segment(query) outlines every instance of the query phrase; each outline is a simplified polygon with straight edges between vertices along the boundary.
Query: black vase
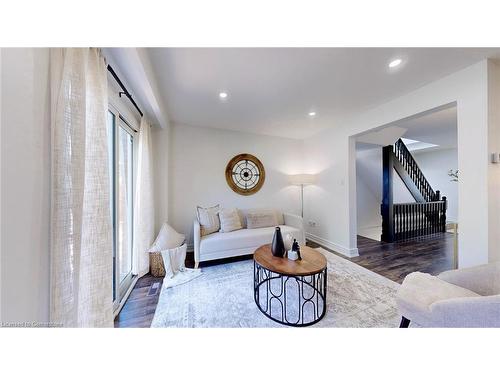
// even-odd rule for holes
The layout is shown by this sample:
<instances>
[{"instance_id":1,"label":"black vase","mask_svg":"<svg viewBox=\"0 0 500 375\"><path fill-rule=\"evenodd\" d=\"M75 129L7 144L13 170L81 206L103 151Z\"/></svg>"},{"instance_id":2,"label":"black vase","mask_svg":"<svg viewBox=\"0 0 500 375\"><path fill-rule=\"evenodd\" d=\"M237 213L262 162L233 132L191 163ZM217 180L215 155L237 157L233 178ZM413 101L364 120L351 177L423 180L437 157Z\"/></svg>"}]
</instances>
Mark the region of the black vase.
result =
<instances>
[{"instance_id":1,"label":"black vase","mask_svg":"<svg viewBox=\"0 0 500 375\"><path fill-rule=\"evenodd\" d=\"M276 227L271 247L271 249L273 256L279 257L283 257L285 252L285 248L281 232L280 227Z\"/></svg>"}]
</instances>

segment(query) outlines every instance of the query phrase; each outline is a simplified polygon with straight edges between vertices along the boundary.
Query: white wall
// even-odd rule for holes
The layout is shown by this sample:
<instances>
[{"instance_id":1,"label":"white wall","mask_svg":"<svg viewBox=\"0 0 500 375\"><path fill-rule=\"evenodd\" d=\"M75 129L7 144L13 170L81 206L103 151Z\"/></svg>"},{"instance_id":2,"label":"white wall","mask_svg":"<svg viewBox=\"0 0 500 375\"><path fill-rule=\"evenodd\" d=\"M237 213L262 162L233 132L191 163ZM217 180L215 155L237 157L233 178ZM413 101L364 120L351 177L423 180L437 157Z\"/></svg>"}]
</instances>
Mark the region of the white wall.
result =
<instances>
[{"instance_id":1,"label":"white wall","mask_svg":"<svg viewBox=\"0 0 500 375\"><path fill-rule=\"evenodd\" d=\"M193 221L197 205L206 206L220 204L224 207L249 208L276 208L287 212L300 213L300 187L288 185L288 174L302 173L302 141L230 131L174 124L171 128L171 143L169 189L169 222L175 229L187 235L188 243L192 244ZM239 153L250 153L259 158L265 167L266 179L260 191L250 196L242 196L232 191L225 181L225 168L230 159Z\"/></svg>"},{"instance_id":2,"label":"white wall","mask_svg":"<svg viewBox=\"0 0 500 375\"><path fill-rule=\"evenodd\" d=\"M380 207L382 199L382 156L381 147L377 147L379 148L367 150L357 152L356 163L356 184L357 188L356 192L357 198L357 234L366 237L380 240L382 221L380 213Z\"/></svg>"},{"instance_id":3,"label":"white wall","mask_svg":"<svg viewBox=\"0 0 500 375\"><path fill-rule=\"evenodd\" d=\"M308 187L304 197L305 203L304 216L307 236L322 245L337 251L348 256L357 256L357 249L349 244L350 233L348 225L350 216L348 205L352 193L355 201L356 190L350 191L348 187L349 179L349 167L347 159L341 155L348 155L350 149L354 149L354 143L350 143L348 138L332 129L306 140L303 149L308 151L304 153L305 172L317 174L318 179L316 184ZM316 223L314 227L309 225L310 220ZM357 214L354 212L354 220Z\"/></svg>"},{"instance_id":4,"label":"white wall","mask_svg":"<svg viewBox=\"0 0 500 375\"><path fill-rule=\"evenodd\" d=\"M357 234L361 236L371 238L379 241L380 240L382 224L382 218L380 214L380 208L381 200L373 194L373 192L363 180L358 177L357 184Z\"/></svg>"},{"instance_id":5,"label":"white wall","mask_svg":"<svg viewBox=\"0 0 500 375\"><path fill-rule=\"evenodd\" d=\"M1 132L2 126L2 94L3 90L2 81L2 48L0 48L0 168L2 165L2 130ZM0 214L0 323L2 320L2 310L3 312L2 305L2 247L1 240L2 234L1 236L2 230L2 215ZM0 172L0 213L2 212L2 175Z\"/></svg>"},{"instance_id":6,"label":"white wall","mask_svg":"<svg viewBox=\"0 0 500 375\"><path fill-rule=\"evenodd\" d=\"M488 213L489 225L489 241L490 245L489 262L500 261L500 164L495 164L489 163L488 170L488 183L489 209ZM488 61L488 68L489 81L488 90L488 121L489 125L488 150L488 157L493 153L500 153L500 66L498 62Z\"/></svg>"},{"instance_id":7,"label":"white wall","mask_svg":"<svg viewBox=\"0 0 500 375\"><path fill-rule=\"evenodd\" d=\"M489 210L488 171L489 167L488 138L490 133L488 113L488 62L485 60L378 107L345 119L340 119L335 127L310 138L305 141L305 149L315 151L304 154L310 159L307 164L310 172L315 169L320 172L318 188L308 199L308 205L313 210L306 213L306 221L315 220L321 224L314 230L316 235L350 252L356 252L356 234L357 230L356 205L355 143L353 137L361 133L428 110L451 103L457 102L458 156L458 165L461 172L461 180L459 184L459 221L460 225L459 248L459 267L471 266L488 262L489 254L496 251L497 245L489 241L488 214Z\"/></svg>"},{"instance_id":8,"label":"white wall","mask_svg":"<svg viewBox=\"0 0 500 375\"><path fill-rule=\"evenodd\" d=\"M49 223L50 201L50 140L49 61L49 49L3 49L1 56L1 109L1 175L1 277L2 321L32 321L47 322L49 318Z\"/></svg>"}]
</instances>

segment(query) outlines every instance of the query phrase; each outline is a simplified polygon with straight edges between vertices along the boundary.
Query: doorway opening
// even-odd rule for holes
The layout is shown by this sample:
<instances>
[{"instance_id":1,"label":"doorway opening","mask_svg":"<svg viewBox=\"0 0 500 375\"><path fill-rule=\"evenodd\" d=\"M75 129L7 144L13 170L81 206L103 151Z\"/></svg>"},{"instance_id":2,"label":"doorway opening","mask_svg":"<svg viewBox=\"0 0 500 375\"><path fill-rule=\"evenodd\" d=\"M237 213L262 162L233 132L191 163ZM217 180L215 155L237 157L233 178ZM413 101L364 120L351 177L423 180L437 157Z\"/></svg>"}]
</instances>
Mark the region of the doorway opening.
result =
<instances>
[{"instance_id":1,"label":"doorway opening","mask_svg":"<svg viewBox=\"0 0 500 375\"><path fill-rule=\"evenodd\" d=\"M418 271L436 274L456 267L457 258L458 194L457 107L454 103L388 125L355 137L356 170L357 242L359 256L354 261L399 282L410 272Z\"/></svg>"}]
</instances>

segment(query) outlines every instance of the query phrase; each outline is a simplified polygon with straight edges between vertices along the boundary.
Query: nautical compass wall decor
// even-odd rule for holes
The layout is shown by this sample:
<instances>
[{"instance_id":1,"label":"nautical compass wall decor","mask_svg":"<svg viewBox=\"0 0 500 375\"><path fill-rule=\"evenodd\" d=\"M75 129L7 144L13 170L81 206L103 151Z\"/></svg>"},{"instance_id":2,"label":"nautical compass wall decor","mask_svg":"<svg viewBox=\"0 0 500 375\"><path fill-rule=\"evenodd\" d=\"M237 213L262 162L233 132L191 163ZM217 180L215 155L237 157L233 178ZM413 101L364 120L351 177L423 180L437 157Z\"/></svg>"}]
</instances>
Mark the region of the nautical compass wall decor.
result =
<instances>
[{"instance_id":1,"label":"nautical compass wall decor","mask_svg":"<svg viewBox=\"0 0 500 375\"><path fill-rule=\"evenodd\" d=\"M260 190L265 180L265 172L264 167L258 158L250 154L239 154L231 159L227 165L225 173L227 183L234 192L243 195L250 195L255 193Z\"/></svg>"}]
</instances>

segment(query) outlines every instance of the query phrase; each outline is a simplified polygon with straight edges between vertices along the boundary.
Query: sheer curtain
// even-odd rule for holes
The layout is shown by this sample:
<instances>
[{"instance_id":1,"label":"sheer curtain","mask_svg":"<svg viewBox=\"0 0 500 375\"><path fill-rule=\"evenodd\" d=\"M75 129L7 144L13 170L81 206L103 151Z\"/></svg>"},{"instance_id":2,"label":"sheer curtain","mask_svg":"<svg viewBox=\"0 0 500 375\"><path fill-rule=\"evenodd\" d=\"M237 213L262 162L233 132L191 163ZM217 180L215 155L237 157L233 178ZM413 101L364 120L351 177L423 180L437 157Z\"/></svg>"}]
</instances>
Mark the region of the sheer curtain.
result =
<instances>
[{"instance_id":1,"label":"sheer curtain","mask_svg":"<svg viewBox=\"0 0 500 375\"><path fill-rule=\"evenodd\" d=\"M141 123L139 133L138 159L135 200L134 215L134 241L133 252L134 256L133 269L133 273L142 276L149 271L149 255L148 251L154 240L154 194L153 187L151 134L150 125L143 116Z\"/></svg>"},{"instance_id":2,"label":"sheer curtain","mask_svg":"<svg viewBox=\"0 0 500 375\"><path fill-rule=\"evenodd\" d=\"M107 106L107 72L105 60L98 49L51 49L52 133L52 201L51 224L51 322L61 323L66 327L111 327L113 323L112 282L112 228L109 191L108 157L106 124Z\"/></svg>"}]
</instances>

